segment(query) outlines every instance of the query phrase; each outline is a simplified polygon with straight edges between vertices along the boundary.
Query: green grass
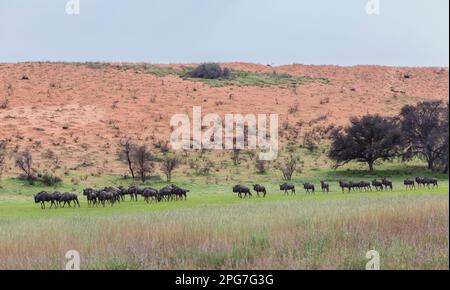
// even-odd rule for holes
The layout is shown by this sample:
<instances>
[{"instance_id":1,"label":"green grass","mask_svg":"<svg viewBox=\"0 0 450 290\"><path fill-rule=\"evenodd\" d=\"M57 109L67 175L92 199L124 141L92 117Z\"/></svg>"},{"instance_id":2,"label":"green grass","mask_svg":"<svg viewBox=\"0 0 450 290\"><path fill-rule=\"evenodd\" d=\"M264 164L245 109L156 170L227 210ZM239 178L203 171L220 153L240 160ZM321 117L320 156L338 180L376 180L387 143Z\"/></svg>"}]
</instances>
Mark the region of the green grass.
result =
<instances>
[{"instance_id":1,"label":"green grass","mask_svg":"<svg viewBox=\"0 0 450 290\"><path fill-rule=\"evenodd\" d=\"M145 73L151 74L160 77L164 77L170 75L179 75L181 72L170 67L164 67L150 64L140 63L133 64L133 63L120 64L116 64L99 62L89 62L82 64L89 68L98 70L101 69L106 69L110 68L124 71L128 70L132 70L136 72Z\"/></svg>"},{"instance_id":2,"label":"green grass","mask_svg":"<svg viewBox=\"0 0 450 290\"><path fill-rule=\"evenodd\" d=\"M88 208L85 199L80 193L84 187L127 186L132 182L113 175L93 176L74 185L67 181L71 176L65 178L65 182L56 187L46 187L38 183L32 186L13 178L1 180L0 186L0 269L59 269L63 267L65 251L72 249L81 251L83 269L364 269L366 252L374 248L382 254L382 269L448 269L449 227L448 223L449 185L447 176L432 174L418 166L394 163L382 165L373 175L358 169L359 165L353 164L346 169L332 170L317 168L306 169L293 180L298 189L295 196L284 196L278 185L283 182L273 168L265 175L257 175L243 166L236 181L224 181L224 172L214 172L218 182L206 182L210 176L186 176L180 172L175 175L174 183L191 190L188 200L147 204L142 201L136 202L127 201L112 207ZM33 194L42 190L79 192L81 208L48 209L43 211L33 200ZM383 192L362 192L342 193L335 182L340 179L360 181L389 175L394 181L394 190ZM241 183L251 186L252 181L264 184L268 190L267 198L238 199L230 190L234 184ZM402 184L403 178L417 176L438 176L441 181L438 189L423 188L411 191L405 189ZM322 179L331 181L332 193L307 195L301 187L302 180L317 183ZM163 187L167 183L159 181L150 181L141 186Z\"/></svg>"},{"instance_id":3,"label":"green grass","mask_svg":"<svg viewBox=\"0 0 450 290\"><path fill-rule=\"evenodd\" d=\"M295 87L304 84L314 82L319 82L325 84L331 83L329 79L324 78L304 76L295 76L284 73L280 74L261 72L256 72L236 70L231 70L231 75L229 79L211 79L191 78L184 74L180 74L184 79L192 81L198 81L206 84L212 87L239 86L282 86Z\"/></svg>"},{"instance_id":4,"label":"green grass","mask_svg":"<svg viewBox=\"0 0 450 290\"><path fill-rule=\"evenodd\" d=\"M296 76L285 73L277 73L257 72L237 70L231 70L230 77L229 79L212 79L192 78L188 76L188 72L194 68L190 67L184 67L181 69L175 69L171 67L137 63L138 64L115 64L96 62L84 63L88 68L95 69L104 69L111 68L119 70L132 70L136 72L152 74L159 77L163 77L171 75L177 76L185 80L200 82L212 87L239 86L280 86L295 87L300 85L314 82L318 82L324 84L328 84L331 82L328 78L305 76Z\"/></svg>"},{"instance_id":5,"label":"green grass","mask_svg":"<svg viewBox=\"0 0 450 290\"><path fill-rule=\"evenodd\" d=\"M84 197L80 193L81 209L71 209L67 208L63 209L41 210L39 205L34 204L32 194L35 190L14 198L11 196L7 199L2 200L0 204L0 219L13 218L24 218L49 217L81 215L95 215L129 214L153 211L169 211L181 209L211 206L229 205L243 203L267 203L293 201L293 200L307 202L311 201L340 200L380 197L405 196L423 196L444 195L448 194L448 181L441 183L439 189L420 189L412 191L401 188L399 183L394 185L398 188L394 191L376 192L355 192L342 194L336 184L332 185L332 192L328 194L318 192L314 195L307 195L299 184L297 187L297 195L286 197L278 188L280 183L271 182L270 184L265 184L269 193L266 198L255 198L243 200L237 198L231 191L232 184L222 185L206 185L201 183L189 184L185 182L177 183L192 190L187 201L167 202L147 204L142 200L138 202L132 202L128 201L111 207L87 208L87 204ZM39 188L39 190L56 190L53 188ZM55 189L59 191L64 191L65 186ZM165 184L156 184L155 187L160 187Z\"/></svg>"},{"instance_id":6,"label":"green grass","mask_svg":"<svg viewBox=\"0 0 450 290\"><path fill-rule=\"evenodd\" d=\"M239 200L226 194L209 195L193 194L188 201L149 205L129 202L113 208L86 209L85 205L80 209L59 209L42 211L28 202L2 202L0 222L0 243L0 269L59 269L63 266L65 250L76 249L81 253L83 269L364 269L366 251L375 249L382 253L382 269L448 269L448 187L433 192L421 191L409 193L398 191L387 193L338 194L307 196L303 193L292 197L285 197L275 194L266 199Z\"/></svg>"}]
</instances>

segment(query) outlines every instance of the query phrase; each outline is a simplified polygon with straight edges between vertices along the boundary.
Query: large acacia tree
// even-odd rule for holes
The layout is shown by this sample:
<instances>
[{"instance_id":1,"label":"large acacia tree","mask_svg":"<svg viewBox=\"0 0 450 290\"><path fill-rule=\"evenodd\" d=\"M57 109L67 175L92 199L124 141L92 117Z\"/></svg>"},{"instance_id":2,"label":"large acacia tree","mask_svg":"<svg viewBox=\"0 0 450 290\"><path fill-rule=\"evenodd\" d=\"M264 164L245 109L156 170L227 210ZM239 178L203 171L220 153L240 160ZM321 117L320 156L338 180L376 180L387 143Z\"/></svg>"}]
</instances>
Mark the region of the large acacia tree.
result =
<instances>
[{"instance_id":1,"label":"large acacia tree","mask_svg":"<svg viewBox=\"0 0 450 290\"><path fill-rule=\"evenodd\" d=\"M414 106L408 105L403 107L400 114L401 126L405 150L403 155L408 158L414 156L419 156L426 160L429 170L435 170L440 169L445 172L448 172L448 133L449 129L448 110L448 102L446 105L441 101L431 101L421 102Z\"/></svg>"},{"instance_id":2,"label":"large acacia tree","mask_svg":"<svg viewBox=\"0 0 450 290\"><path fill-rule=\"evenodd\" d=\"M401 136L399 127L393 119L376 115L367 115L361 118L352 118L350 126L342 130L336 130L332 135L332 144L329 153L329 157L336 162L335 166L338 167L352 161L367 163L371 173L374 169L374 162L381 159L385 161L397 155L399 151L401 143Z\"/></svg>"}]
</instances>

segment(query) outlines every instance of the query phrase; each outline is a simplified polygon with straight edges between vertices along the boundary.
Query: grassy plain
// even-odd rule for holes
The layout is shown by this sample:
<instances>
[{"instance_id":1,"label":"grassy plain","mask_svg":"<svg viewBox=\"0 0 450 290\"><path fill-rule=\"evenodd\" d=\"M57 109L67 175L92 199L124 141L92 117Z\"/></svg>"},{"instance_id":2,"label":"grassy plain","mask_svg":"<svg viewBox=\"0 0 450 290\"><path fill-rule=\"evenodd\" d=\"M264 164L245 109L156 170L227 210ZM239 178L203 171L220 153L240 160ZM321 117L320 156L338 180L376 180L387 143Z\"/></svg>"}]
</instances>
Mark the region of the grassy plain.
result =
<instances>
[{"instance_id":1,"label":"grassy plain","mask_svg":"<svg viewBox=\"0 0 450 290\"><path fill-rule=\"evenodd\" d=\"M405 190L401 180L407 175L425 173L414 167L401 171L393 164L371 175L363 171L345 170L332 171L322 170L305 171L294 182L298 188L296 196L284 196L278 189L281 180L269 175L255 175L252 180L265 184L269 192L268 197L241 200L231 193L231 186L238 181L251 186L251 180L208 182L202 177L177 177L178 184L192 190L188 200L155 204L127 201L114 207L88 208L83 196L81 208L43 210L32 202L32 194L39 190L80 191L84 186L129 185L129 181L113 175L100 176L76 185L65 183L56 188L46 188L37 184L30 186L11 178L1 181L0 197L0 269L60 269L64 267L66 251L74 249L80 252L82 269L364 269L366 262L365 255L367 251L374 249L380 252L382 269L449 269L449 194L448 179L443 175L438 189ZM341 193L336 184L337 179L367 180L377 176L393 176L387 174L396 174L393 192L365 192ZM331 180L332 193L308 195L301 189L300 180L317 182L321 179ZM149 181L148 186L161 187L166 184L158 181Z\"/></svg>"}]
</instances>

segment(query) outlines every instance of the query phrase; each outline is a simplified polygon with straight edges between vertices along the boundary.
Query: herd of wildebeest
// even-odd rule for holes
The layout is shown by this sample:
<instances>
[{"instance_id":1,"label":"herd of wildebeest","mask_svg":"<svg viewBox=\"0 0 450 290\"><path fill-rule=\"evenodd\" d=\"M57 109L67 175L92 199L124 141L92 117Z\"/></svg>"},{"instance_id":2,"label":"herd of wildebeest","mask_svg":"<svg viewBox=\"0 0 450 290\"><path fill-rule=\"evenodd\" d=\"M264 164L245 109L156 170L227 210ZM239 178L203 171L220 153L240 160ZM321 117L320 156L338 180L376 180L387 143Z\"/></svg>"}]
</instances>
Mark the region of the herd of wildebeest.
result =
<instances>
[{"instance_id":1,"label":"herd of wildebeest","mask_svg":"<svg viewBox=\"0 0 450 290\"><path fill-rule=\"evenodd\" d=\"M190 191L174 185L170 185L159 190L151 188L140 188L133 186L129 188L120 187L107 187L101 190L97 190L89 188L83 190L83 195L87 198L88 207L97 207L101 204L104 208L108 204L113 207L116 203L124 202L126 200L126 196L130 196L131 201L138 201L138 196L142 196L145 202L149 203L155 201L157 202L187 199L187 193ZM43 191L34 196L35 203L40 203L42 209L45 209L45 204L46 202L50 203L50 208L55 207L55 208L60 207L64 208L67 204L70 208L72 205L80 207L80 206L77 194L55 192L51 193Z\"/></svg>"},{"instance_id":2,"label":"herd of wildebeest","mask_svg":"<svg viewBox=\"0 0 450 290\"><path fill-rule=\"evenodd\" d=\"M97 207L100 205L104 207L107 205L113 206L117 203L126 201L126 196L130 196L130 201L138 201L138 196L142 196L146 203L167 201L186 200L189 190L184 189L172 184L159 190L152 188L140 188L133 186L129 188L120 187L107 187L101 190L97 190L90 188L84 189L83 194L87 198L88 207ZM39 203L44 210L46 203L50 203L50 208L80 206L77 194L55 192L51 193L43 191L34 196L35 203ZM356 182L340 180L338 183L343 193L347 191L372 191L374 188L376 191L393 190L393 182L386 178L379 180L376 179L371 182L365 181ZM438 179L434 178L426 178L416 177L416 180L408 179L404 180L404 187L411 190L423 187L433 188L438 187ZM237 185L233 187L233 193L237 194L240 199L253 196L250 188L243 185ZM294 184L285 183L280 186L280 191L287 195L296 193ZM263 185L258 184L254 184L253 189L256 193L258 197L266 197L267 191ZM308 182L302 184L308 195L317 192L314 184ZM330 184L325 181L321 181L320 186L323 193L330 193Z\"/></svg>"}]
</instances>

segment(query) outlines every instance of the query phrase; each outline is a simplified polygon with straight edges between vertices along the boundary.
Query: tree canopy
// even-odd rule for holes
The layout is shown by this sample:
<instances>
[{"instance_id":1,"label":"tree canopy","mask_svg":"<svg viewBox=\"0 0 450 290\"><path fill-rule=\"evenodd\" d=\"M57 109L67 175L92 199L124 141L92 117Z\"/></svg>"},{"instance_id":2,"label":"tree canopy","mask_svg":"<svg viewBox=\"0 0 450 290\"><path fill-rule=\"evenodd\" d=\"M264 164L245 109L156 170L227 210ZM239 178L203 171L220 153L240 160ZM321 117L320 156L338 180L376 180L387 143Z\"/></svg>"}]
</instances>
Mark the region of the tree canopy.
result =
<instances>
[{"instance_id":1,"label":"tree canopy","mask_svg":"<svg viewBox=\"0 0 450 290\"><path fill-rule=\"evenodd\" d=\"M362 162L367 163L371 172L374 170L374 162L380 159L385 161L397 155L400 149L401 141L401 135L399 127L394 119L375 115L367 115L360 118L352 118L348 127L343 130L336 130L332 135L332 144L329 153L329 157L336 162L335 166L338 167L352 161Z\"/></svg>"},{"instance_id":2,"label":"tree canopy","mask_svg":"<svg viewBox=\"0 0 450 290\"><path fill-rule=\"evenodd\" d=\"M442 101L428 101L421 102L416 105L407 105L402 108L400 115L402 135L405 149L404 155L407 159L413 156L419 156L425 159L428 165L428 169L433 170L440 169L445 172L448 172L448 149L449 121L448 117L449 111L448 102L445 106Z\"/></svg>"}]
</instances>

